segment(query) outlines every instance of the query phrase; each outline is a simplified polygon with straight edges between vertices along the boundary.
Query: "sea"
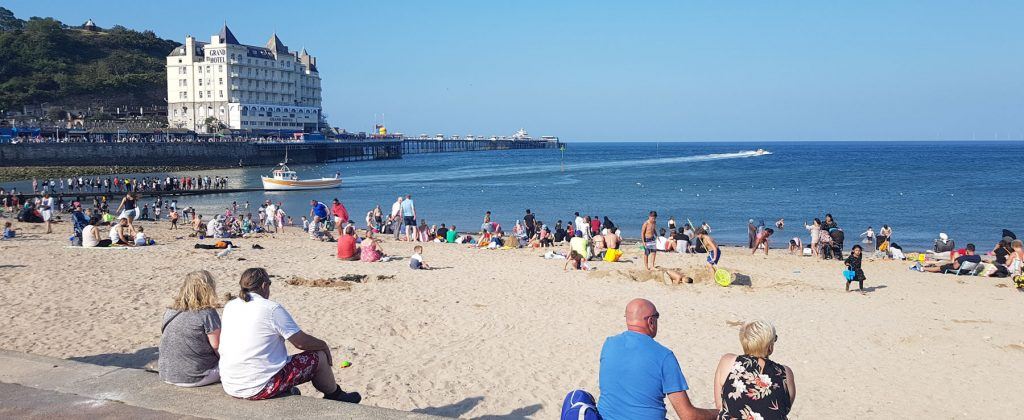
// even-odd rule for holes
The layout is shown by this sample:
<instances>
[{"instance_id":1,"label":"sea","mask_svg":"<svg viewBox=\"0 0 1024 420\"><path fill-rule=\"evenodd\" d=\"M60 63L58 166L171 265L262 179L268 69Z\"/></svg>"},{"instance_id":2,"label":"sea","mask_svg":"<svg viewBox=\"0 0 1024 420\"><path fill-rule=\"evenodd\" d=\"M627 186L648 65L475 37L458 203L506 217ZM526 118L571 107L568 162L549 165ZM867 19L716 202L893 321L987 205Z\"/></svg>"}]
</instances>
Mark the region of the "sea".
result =
<instances>
[{"instance_id":1,"label":"sea","mask_svg":"<svg viewBox=\"0 0 1024 420\"><path fill-rule=\"evenodd\" d=\"M405 155L402 159L290 166L302 177L332 177L339 171L345 181L339 190L218 194L179 198L179 207L192 206L205 215L221 213L234 201L242 208L247 200L253 214L262 200L280 201L296 222L309 212L309 200L341 200L361 227L368 210L379 204L386 214L398 195L412 194L419 216L432 225L455 224L460 231L478 231L486 211L508 231L530 209L545 225L571 221L575 213L610 218L628 237L636 237L649 211L656 210L661 228L672 218L678 223L710 224L714 238L723 244L746 244L748 220L772 226L781 218L786 225L773 236L773 246L785 248L791 237L809 238L803 224L830 213L845 232L847 249L870 225L876 232L887 223L893 230L893 241L906 249L927 249L943 231L961 246L972 241L983 251L990 250L1006 229L1024 234L1024 142L749 142L735 143L649 142L570 142L564 150L552 149L467 152ZM230 188L260 187L260 175L270 174L271 167L248 167L188 173L228 176ZM31 190L28 180L2 185Z\"/></svg>"}]
</instances>

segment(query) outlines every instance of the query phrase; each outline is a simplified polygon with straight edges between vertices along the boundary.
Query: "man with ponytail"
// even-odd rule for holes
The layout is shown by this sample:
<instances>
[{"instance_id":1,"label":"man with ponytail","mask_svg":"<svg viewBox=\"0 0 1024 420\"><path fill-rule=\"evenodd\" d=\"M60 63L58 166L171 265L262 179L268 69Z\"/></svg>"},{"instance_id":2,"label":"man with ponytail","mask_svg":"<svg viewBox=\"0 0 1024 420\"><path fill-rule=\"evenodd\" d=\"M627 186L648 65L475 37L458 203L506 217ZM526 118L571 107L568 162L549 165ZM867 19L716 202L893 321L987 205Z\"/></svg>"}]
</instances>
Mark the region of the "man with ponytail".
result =
<instances>
[{"instance_id":1,"label":"man with ponytail","mask_svg":"<svg viewBox=\"0 0 1024 420\"><path fill-rule=\"evenodd\" d=\"M239 297L230 301L224 306L220 347L220 369L223 388L230 396L252 400L262 400L297 391L296 385L312 381L314 387L324 394L323 398L357 404L361 399L360 393L343 391L337 383L331 368L332 360L329 347L326 342L303 332L283 306L269 299L271 282L265 268L250 268L241 273ZM285 340L304 352L289 356L285 344Z\"/></svg>"}]
</instances>

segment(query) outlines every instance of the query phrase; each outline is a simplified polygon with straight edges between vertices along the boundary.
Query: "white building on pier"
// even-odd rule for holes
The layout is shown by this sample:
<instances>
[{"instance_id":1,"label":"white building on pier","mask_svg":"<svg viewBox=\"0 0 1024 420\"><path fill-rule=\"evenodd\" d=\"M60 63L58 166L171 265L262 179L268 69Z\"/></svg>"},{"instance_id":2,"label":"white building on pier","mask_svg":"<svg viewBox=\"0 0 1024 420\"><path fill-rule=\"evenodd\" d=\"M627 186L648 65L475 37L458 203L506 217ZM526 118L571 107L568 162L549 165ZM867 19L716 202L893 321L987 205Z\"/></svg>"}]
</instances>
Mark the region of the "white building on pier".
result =
<instances>
[{"instance_id":1,"label":"white building on pier","mask_svg":"<svg viewBox=\"0 0 1024 420\"><path fill-rule=\"evenodd\" d=\"M321 83L315 59L304 50L297 53L289 50L274 33L264 47L241 45L225 24L219 34L211 36L210 42L197 41L191 35L186 36L184 45L174 49L167 58L167 94L169 126L204 132L216 127L257 132L317 132L322 125L321 102Z\"/></svg>"}]
</instances>

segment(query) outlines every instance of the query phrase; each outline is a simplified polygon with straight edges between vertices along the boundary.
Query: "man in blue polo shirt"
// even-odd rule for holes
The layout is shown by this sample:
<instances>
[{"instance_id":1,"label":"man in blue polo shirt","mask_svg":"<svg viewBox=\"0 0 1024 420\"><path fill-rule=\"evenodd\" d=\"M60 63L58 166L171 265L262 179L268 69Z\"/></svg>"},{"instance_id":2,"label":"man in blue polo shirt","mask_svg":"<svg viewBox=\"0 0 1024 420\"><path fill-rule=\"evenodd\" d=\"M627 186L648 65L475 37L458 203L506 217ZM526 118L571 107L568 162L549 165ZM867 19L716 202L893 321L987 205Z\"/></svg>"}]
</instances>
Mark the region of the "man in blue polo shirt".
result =
<instances>
[{"instance_id":1,"label":"man in blue polo shirt","mask_svg":"<svg viewBox=\"0 0 1024 420\"><path fill-rule=\"evenodd\" d=\"M716 410L695 408L687 396L688 385L673 352L655 341L660 315L653 303L644 299L634 299L627 305L625 313L627 332L607 338L601 351L599 376L600 396L597 409L605 420L662 420L666 418L665 396L667 396L680 419L715 419Z\"/></svg>"},{"instance_id":2,"label":"man in blue polo shirt","mask_svg":"<svg viewBox=\"0 0 1024 420\"><path fill-rule=\"evenodd\" d=\"M310 219L314 221L317 216L322 222L327 220L328 215L329 211L327 206L322 202L315 200L311 200L310 203L311 207L310 214Z\"/></svg>"}]
</instances>

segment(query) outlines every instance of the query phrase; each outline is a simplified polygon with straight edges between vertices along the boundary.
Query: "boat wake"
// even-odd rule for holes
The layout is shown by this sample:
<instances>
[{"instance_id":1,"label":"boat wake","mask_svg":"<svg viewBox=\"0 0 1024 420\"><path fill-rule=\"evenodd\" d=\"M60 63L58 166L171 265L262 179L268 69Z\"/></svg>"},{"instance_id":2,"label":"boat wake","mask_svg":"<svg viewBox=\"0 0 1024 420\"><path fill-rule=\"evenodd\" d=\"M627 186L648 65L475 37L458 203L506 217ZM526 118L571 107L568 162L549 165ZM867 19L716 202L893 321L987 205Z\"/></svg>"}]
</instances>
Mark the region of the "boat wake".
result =
<instances>
[{"instance_id":1,"label":"boat wake","mask_svg":"<svg viewBox=\"0 0 1024 420\"><path fill-rule=\"evenodd\" d=\"M345 180L347 186L382 183L401 183L412 182L416 183L450 181L509 176L531 175L563 172L558 162L552 164L519 166L508 165L483 167L475 166L428 172L413 172L401 174L359 175L347 176ZM773 154L764 150L758 149L739 152L656 158L576 163L565 163L564 168L567 175L576 172L583 172L619 168L654 166L660 165L758 157Z\"/></svg>"}]
</instances>

